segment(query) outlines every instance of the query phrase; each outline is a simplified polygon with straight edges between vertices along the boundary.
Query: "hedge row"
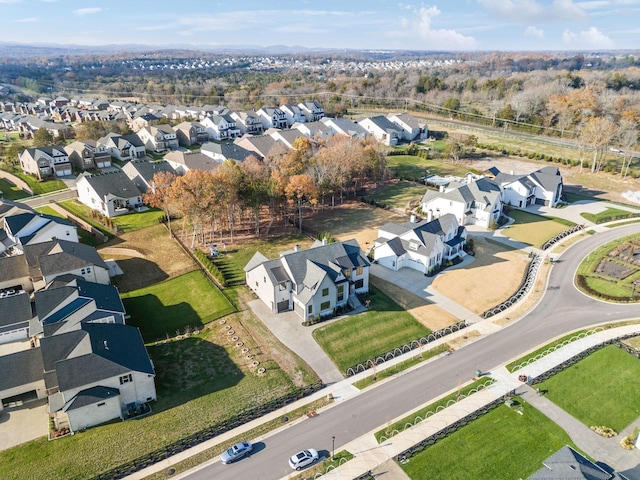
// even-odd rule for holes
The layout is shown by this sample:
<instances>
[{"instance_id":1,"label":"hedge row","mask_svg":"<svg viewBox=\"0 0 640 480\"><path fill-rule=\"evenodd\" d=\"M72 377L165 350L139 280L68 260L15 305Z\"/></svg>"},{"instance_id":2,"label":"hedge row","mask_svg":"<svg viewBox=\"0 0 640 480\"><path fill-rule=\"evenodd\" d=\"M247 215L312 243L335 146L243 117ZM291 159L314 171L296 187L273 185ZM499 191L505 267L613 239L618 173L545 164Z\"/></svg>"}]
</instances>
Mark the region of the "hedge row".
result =
<instances>
[{"instance_id":1,"label":"hedge row","mask_svg":"<svg viewBox=\"0 0 640 480\"><path fill-rule=\"evenodd\" d=\"M214 277L221 287L226 287L227 283L225 278L222 272L218 268L207 256L207 255L200 250L195 250L195 255L196 257L207 271Z\"/></svg>"},{"instance_id":2,"label":"hedge row","mask_svg":"<svg viewBox=\"0 0 640 480\"><path fill-rule=\"evenodd\" d=\"M615 302L625 302L623 303L635 302L638 300L638 296L621 297L605 294L594 289L589 286L586 281L586 276L578 274L576 278L576 282L578 287L586 293L596 298L607 300Z\"/></svg>"}]
</instances>

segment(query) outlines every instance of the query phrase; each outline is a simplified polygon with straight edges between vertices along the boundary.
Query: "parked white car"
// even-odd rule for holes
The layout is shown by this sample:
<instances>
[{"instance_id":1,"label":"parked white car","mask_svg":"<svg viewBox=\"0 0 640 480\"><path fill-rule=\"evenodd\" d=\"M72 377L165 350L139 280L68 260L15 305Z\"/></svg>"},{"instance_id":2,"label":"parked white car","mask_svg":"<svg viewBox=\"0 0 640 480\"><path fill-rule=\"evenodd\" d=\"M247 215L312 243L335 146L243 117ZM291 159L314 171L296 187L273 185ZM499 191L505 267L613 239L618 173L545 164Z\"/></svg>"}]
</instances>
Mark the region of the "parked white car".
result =
<instances>
[{"instance_id":1,"label":"parked white car","mask_svg":"<svg viewBox=\"0 0 640 480\"><path fill-rule=\"evenodd\" d=\"M313 464L318 461L319 457L318 452L314 449L310 448L305 450L301 451L294 455L289 459L289 463L290 467L296 470L299 470Z\"/></svg>"}]
</instances>

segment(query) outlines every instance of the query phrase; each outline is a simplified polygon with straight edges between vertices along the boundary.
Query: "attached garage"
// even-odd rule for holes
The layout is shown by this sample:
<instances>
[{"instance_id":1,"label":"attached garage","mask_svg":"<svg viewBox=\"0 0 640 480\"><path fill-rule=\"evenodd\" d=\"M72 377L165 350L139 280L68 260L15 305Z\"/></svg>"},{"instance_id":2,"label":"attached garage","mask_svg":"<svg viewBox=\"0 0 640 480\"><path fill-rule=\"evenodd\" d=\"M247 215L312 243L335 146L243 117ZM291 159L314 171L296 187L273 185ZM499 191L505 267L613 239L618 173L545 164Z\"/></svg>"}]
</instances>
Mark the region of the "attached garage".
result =
<instances>
[{"instance_id":1,"label":"attached garage","mask_svg":"<svg viewBox=\"0 0 640 480\"><path fill-rule=\"evenodd\" d=\"M46 397L46 393L44 381L44 365L40 348L32 348L0 357L0 371L4 373L0 377L0 410L7 406L11 406L40 398Z\"/></svg>"},{"instance_id":2,"label":"attached garage","mask_svg":"<svg viewBox=\"0 0 640 480\"><path fill-rule=\"evenodd\" d=\"M290 310L289 301L290 300L284 300L277 303L277 313L288 311Z\"/></svg>"}]
</instances>

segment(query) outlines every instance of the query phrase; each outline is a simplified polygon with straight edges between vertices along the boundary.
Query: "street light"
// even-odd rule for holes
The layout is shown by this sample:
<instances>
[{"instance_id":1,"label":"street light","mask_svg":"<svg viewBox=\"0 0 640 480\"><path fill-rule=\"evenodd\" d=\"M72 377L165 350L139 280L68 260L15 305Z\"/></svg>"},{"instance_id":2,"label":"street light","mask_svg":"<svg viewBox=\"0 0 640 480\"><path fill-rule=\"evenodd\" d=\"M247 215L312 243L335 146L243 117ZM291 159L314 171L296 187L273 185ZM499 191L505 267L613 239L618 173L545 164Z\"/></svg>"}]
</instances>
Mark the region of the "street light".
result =
<instances>
[{"instance_id":1,"label":"street light","mask_svg":"<svg viewBox=\"0 0 640 480\"><path fill-rule=\"evenodd\" d=\"M332 436L332 453L331 460L334 461L335 457L335 436Z\"/></svg>"}]
</instances>

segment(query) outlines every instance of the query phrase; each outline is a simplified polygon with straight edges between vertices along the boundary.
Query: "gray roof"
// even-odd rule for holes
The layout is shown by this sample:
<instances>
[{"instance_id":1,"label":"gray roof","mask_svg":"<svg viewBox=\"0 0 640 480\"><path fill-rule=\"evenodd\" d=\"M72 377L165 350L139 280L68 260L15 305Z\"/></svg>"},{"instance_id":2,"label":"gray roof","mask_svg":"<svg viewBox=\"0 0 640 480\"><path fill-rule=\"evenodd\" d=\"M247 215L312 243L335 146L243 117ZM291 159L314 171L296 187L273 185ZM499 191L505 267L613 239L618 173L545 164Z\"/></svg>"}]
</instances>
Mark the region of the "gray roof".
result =
<instances>
[{"instance_id":1,"label":"gray roof","mask_svg":"<svg viewBox=\"0 0 640 480\"><path fill-rule=\"evenodd\" d=\"M75 396L64 406L63 410L67 411L80 408L98 403L110 398L116 397L120 395L120 391L115 388L100 386L96 386L81 391Z\"/></svg>"},{"instance_id":2,"label":"gray roof","mask_svg":"<svg viewBox=\"0 0 640 480\"><path fill-rule=\"evenodd\" d=\"M413 129L417 129L421 127L417 119L407 112L397 114L390 114L389 117L395 117L400 120L404 123L409 127ZM392 121L394 120L389 119Z\"/></svg>"},{"instance_id":3,"label":"gray roof","mask_svg":"<svg viewBox=\"0 0 640 480\"><path fill-rule=\"evenodd\" d=\"M97 266L108 270L107 266L94 247L64 240L57 239L38 244L25 246L24 249L28 264L32 272L32 276L38 276L38 272L44 276L49 276L59 273L63 273L89 266Z\"/></svg>"},{"instance_id":4,"label":"gray roof","mask_svg":"<svg viewBox=\"0 0 640 480\"><path fill-rule=\"evenodd\" d=\"M0 391L1 391L42 380L44 375L43 363L43 359L40 347L22 351L7 355L0 356L0 372L3 372L0 376Z\"/></svg>"},{"instance_id":5,"label":"gray roof","mask_svg":"<svg viewBox=\"0 0 640 480\"><path fill-rule=\"evenodd\" d=\"M26 255L14 255L16 256L0 257L0 282L4 283L13 280L19 283L20 279L24 278L29 276L29 269Z\"/></svg>"},{"instance_id":6,"label":"gray roof","mask_svg":"<svg viewBox=\"0 0 640 480\"><path fill-rule=\"evenodd\" d=\"M200 152L186 152L175 150L166 154L164 157L167 161L172 161L184 165L187 169L192 170L213 171L220 165L220 162L214 160L210 157Z\"/></svg>"},{"instance_id":7,"label":"gray roof","mask_svg":"<svg viewBox=\"0 0 640 480\"><path fill-rule=\"evenodd\" d=\"M43 338L41 342L46 367L53 365L56 371L57 380L61 391L80 387L134 371L154 375L154 371L139 330L135 327L119 324L93 323L84 323L79 330ZM80 343L84 343L85 353L68 358Z\"/></svg>"},{"instance_id":8,"label":"gray roof","mask_svg":"<svg viewBox=\"0 0 640 480\"><path fill-rule=\"evenodd\" d=\"M201 146L201 151L206 152L211 152L215 154L223 156L226 159L232 159L238 162L244 161L248 156L253 155L260 158L260 154L246 149L241 146L234 143L223 143L207 142Z\"/></svg>"},{"instance_id":9,"label":"gray roof","mask_svg":"<svg viewBox=\"0 0 640 480\"><path fill-rule=\"evenodd\" d=\"M263 157L267 157L273 147L278 144L282 145L286 148L281 142L278 142L269 135L261 135L257 136L246 136L240 139L236 139L234 143L238 144L251 151L257 152L259 154Z\"/></svg>"},{"instance_id":10,"label":"gray roof","mask_svg":"<svg viewBox=\"0 0 640 480\"><path fill-rule=\"evenodd\" d=\"M560 184L562 184L562 178L559 173L547 173L542 171L546 169L550 169L553 167L545 167L545 168L530 174L531 179L540 185L541 185L544 190L548 191L555 192Z\"/></svg>"},{"instance_id":11,"label":"gray roof","mask_svg":"<svg viewBox=\"0 0 640 480\"><path fill-rule=\"evenodd\" d=\"M400 132L402 129L393 123L386 117L382 115L378 115L380 116L366 117L374 124L385 131L391 131Z\"/></svg>"},{"instance_id":12,"label":"gray roof","mask_svg":"<svg viewBox=\"0 0 640 480\"><path fill-rule=\"evenodd\" d=\"M128 162L122 167L122 171L135 183L138 178L142 179L145 185L149 185L152 181L154 175L159 172L167 172L176 175L176 171L174 169L168 162L163 160L159 161L150 161L146 159L135 159ZM142 188L142 185L137 183L138 188Z\"/></svg>"},{"instance_id":13,"label":"gray roof","mask_svg":"<svg viewBox=\"0 0 640 480\"><path fill-rule=\"evenodd\" d=\"M501 190L498 184L491 180L484 177L466 184L450 184L447 191L443 192L428 190L423 197L422 203L426 203L436 198L442 198L457 202L465 203L474 203L476 202L484 204L486 208L490 208L501 194Z\"/></svg>"},{"instance_id":14,"label":"gray roof","mask_svg":"<svg viewBox=\"0 0 640 480\"><path fill-rule=\"evenodd\" d=\"M33 317L30 299L28 294L23 293L0 298L0 328L3 327L29 321Z\"/></svg>"},{"instance_id":15,"label":"gray roof","mask_svg":"<svg viewBox=\"0 0 640 480\"><path fill-rule=\"evenodd\" d=\"M568 446L565 446L543 462L543 467L528 478L531 480L608 480L616 478L614 474L610 474L594 463Z\"/></svg>"},{"instance_id":16,"label":"gray roof","mask_svg":"<svg viewBox=\"0 0 640 480\"><path fill-rule=\"evenodd\" d=\"M106 173L98 175L84 176L86 180L99 197L102 198L113 196L126 199L142 195L141 191L125 173L121 171L113 171L115 172Z\"/></svg>"}]
</instances>

